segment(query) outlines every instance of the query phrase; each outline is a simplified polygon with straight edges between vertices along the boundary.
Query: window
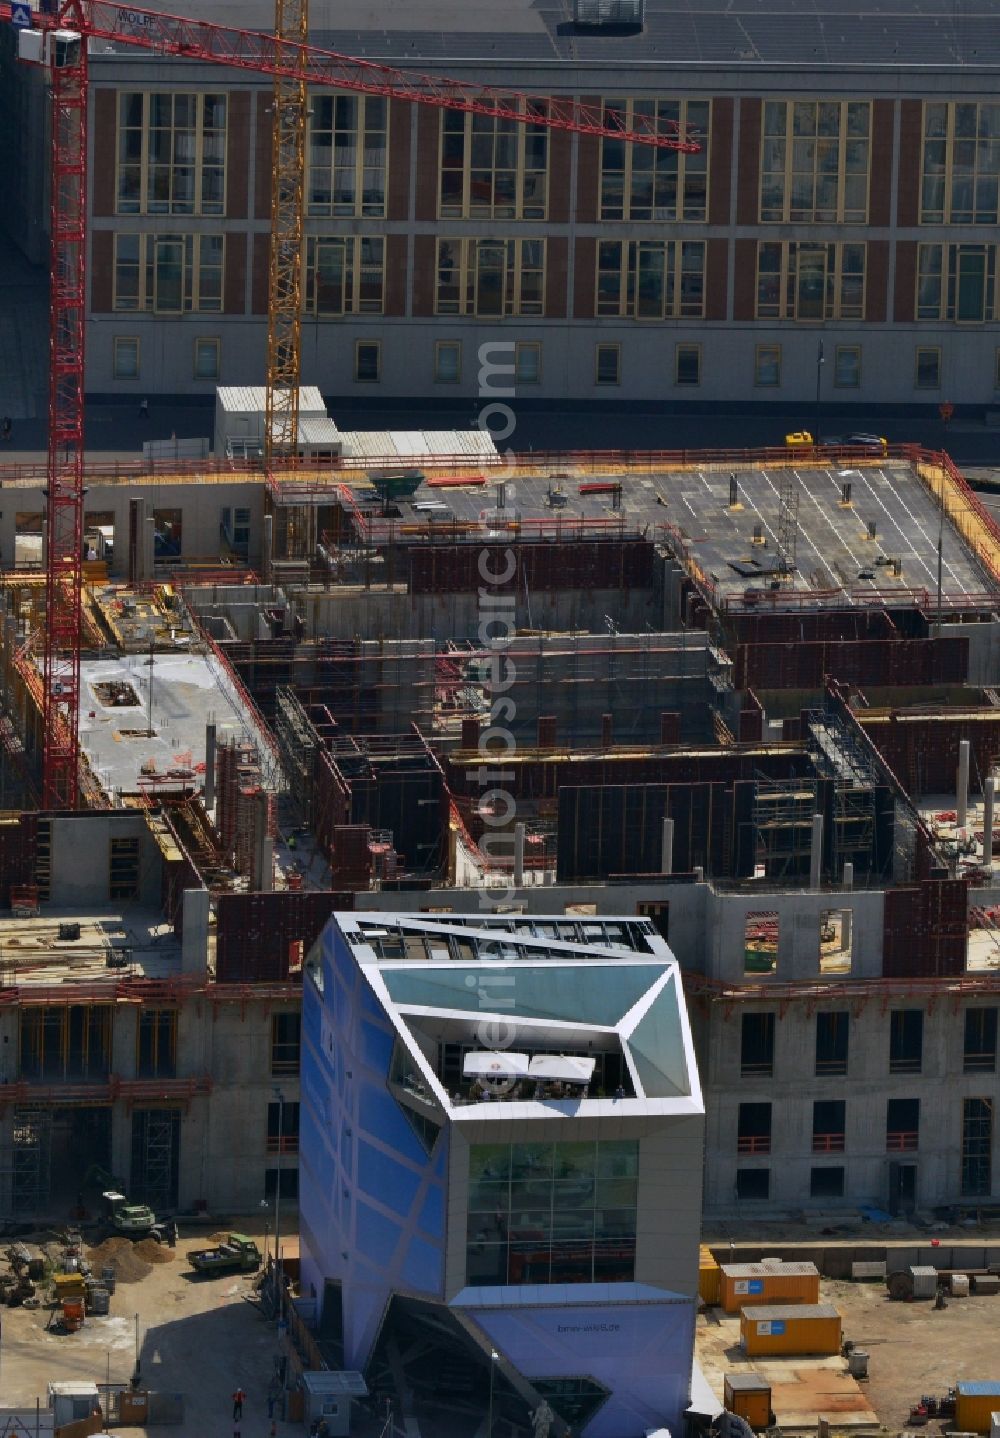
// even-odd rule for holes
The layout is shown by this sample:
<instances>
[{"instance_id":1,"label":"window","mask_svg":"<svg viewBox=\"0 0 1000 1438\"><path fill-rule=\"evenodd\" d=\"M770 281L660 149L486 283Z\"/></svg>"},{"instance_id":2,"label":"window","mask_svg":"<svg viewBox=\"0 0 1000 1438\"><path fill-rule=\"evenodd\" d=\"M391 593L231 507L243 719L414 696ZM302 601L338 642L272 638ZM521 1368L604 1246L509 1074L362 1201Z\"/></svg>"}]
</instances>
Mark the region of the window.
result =
<instances>
[{"instance_id":1,"label":"window","mask_svg":"<svg viewBox=\"0 0 1000 1438\"><path fill-rule=\"evenodd\" d=\"M844 1167L813 1167L810 1174L810 1196L814 1198L839 1198L843 1196L844 1190Z\"/></svg>"},{"instance_id":2,"label":"window","mask_svg":"<svg viewBox=\"0 0 1000 1438\"><path fill-rule=\"evenodd\" d=\"M285 1101L283 1104L272 1100L267 1107L267 1153L297 1153L299 1146L299 1122L300 1106L297 1101Z\"/></svg>"},{"instance_id":3,"label":"window","mask_svg":"<svg viewBox=\"0 0 1000 1438\"><path fill-rule=\"evenodd\" d=\"M530 384L539 383L541 379L541 369L542 347L540 342L517 342L515 346L515 379L518 384Z\"/></svg>"},{"instance_id":4,"label":"window","mask_svg":"<svg viewBox=\"0 0 1000 1438\"><path fill-rule=\"evenodd\" d=\"M651 241L602 241L598 242L596 314L646 319L701 317L704 311L705 244L701 241L681 242L655 240Z\"/></svg>"},{"instance_id":5,"label":"window","mask_svg":"<svg viewBox=\"0 0 1000 1438\"><path fill-rule=\"evenodd\" d=\"M498 318L508 315L540 315L544 313L545 240L534 240L439 239L436 296L436 313Z\"/></svg>"},{"instance_id":6,"label":"window","mask_svg":"<svg viewBox=\"0 0 1000 1438\"><path fill-rule=\"evenodd\" d=\"M226 95L215 93L165 93L123 92L119 94L117 151L116 210L118 214L222 216L225 211Z\"/></svg>"},{"instance_id":7,"label":"window","mask_svg":"<svg viewBox=\"0 0 1000 1438\"><path fill-rule=\"evenodd\" d=\"M292 1012L272 1014L271 1043L271 1076L295 1075L299 1073L300 1050L300 1014Z\"/></svg>"},{"instance_id":8,"label":"window","mask_svg":"<svg viewBox=\"0 0 1000 1438\"><path fill-rule=\"evenodd\" d=\"M998 177L1000 173L1000 103L951 103L935 102L924 104L924 132L922 166L921 224L996 224L1000 215L998 208Z\"/></svg>"},{"instance_id":9,"label":"window","mask_svg":"<svg viewBox=\"0 0 1000 1438\"><path fill-rule=\"evenodd\" d=\"M852 909L829 909L821 911L819 925L819 971L824 974L850 972L852 962L853 916Z\"/></svg>"},{"instance_id":10,"label":"window","mask_svg":"<svg viewBox=\"0 0 1000 1438\"><path fill-rule=\"evenodd\" d=\"M834 379L834 387L839 388L859 388L861 381L861 348L857 346L837 346L835 350Z\"/></svg>"},{"instance_id":11,"label":"window","mask_svg":"<svg viewBox=\"0 0 1000 1438\"><path fill-rule=\"evenodd\" d=\"M152 311L156 313L221 312L223 305L223 277L224 237L220 234L180 235L128 234L115 234L115 257L113 308L118 311Z\"/></svg>"},{"instance_id":12,"label":"window","mask_svg":"<svg viewBox=\"0 0 1000 1438\"><path fill-rule=\"evenodd\" d=\"M744 974L774 973L777 968L779 933L779 917L777 911L748 911L745 917L744 930Z\"/></svg>"},{"instance_id":13,"label":"window","mask_svg":"<svg viewBox=\"0 0 1000 1438\"><path fill-rule=\"evenodd\" d=\"M461 341L436 341L435 348L434 379L439 383L456 383L460 380L461 370Z\"/></svg>"},{"instance_id":14,"label":"window","mask_svg":"<svg viewBox=\"0 0 1000 1438\"><path fill-rule=\"evenodd\" d=\"M704 222L707 218L708 170L710 123L710 101L685 100L640 100L609 98L604 101L604 123L613 129L622 123L628 130L637 124L662 135L675 135L679 129L696 132L701 146L697 154L685 154L643 145L633 145L606 135L601 141L600 220Z\"/></svg>"},{"instance_id":15,"label":"window","mask_svg":"<svg viewBox=\"0 0 1000 1438\"><path fill-rule=\"evenodd\" d=\"M997 1007L967 1008L965 1016L964 1051L964 1072L995 1072L997 1051Z\"/></svg>"},{"instance_id":16,"label":"window","mask_svg":"<svg viewBox=\"0 0 1000 1438\"><path fill-rule=\"evenodd\" d=\"M845 1075L848 1070L849 1028L849 1011L818 1012L816 1019L815 1071L817 1076Z\"/></svg>"},{"instance_id":17,"label":"window","mask_svg":"<svg viewBox=\"0 0 1000 1438\"><path fill-rule=\"evenodd\" d=\"M379 342L357 341L355 348L355 370L354 377L357 382L378 382L381 377L381 346Z\"/></svg>"},{"instance_id":18,"label":"window","mask_svg":"<svg viewBox=\"0 0 1000 1438\"><path fill-rule=\"evenodd\" d=\"M216 338L204 338L195 340L194 349L194 375L195 379L218 380L220 373L221 341Z\"/></svg>"},{"instance_id":19,"label":"window","mask_svg":"<svg viewBox=\"0 0 1000 1438\"><path fill-rule=\"evenodd\" d=\"M289 1165L281 1168L269 1168L265 1170L265 1197L270 1200L274 1199L280 1187L280 1200L297 1200L299 1191L299 1173L297 1165Z\"/></svg>"},{"instance_id":20,"label":"window","mask_svg":"<svg viewBox=\"0 0 1000 1438\"><path fill-rule=\"evenodd\" d=\"M832 319L862 319L864 314L865 268L866 246L862 244L816 244L805 242L765 242L758 243L757 317L819 322Z\"/></svg>"},{"instance_id":21,"label":"window","mask_svg":"<svg viewBox=\"0 0 1000 1438\"><path fill-rule=\"evenodd\" d=\"M384 239L374 238L308 236L305 249L304 306L307 313L320 317L367 313L382 314L384 306Z\"/></svg>"},{"instance_id":22,"label":"window","mask_svg":"<svg viewBox=\"0 0 1000 1438\"><path fill-rule=\"evenodd\" d=\"M183 514L181 509L173 508L153 508L154 530L154 560L170 560L179 557L182 551L183 525Z\"/></svg>"},{"instance_id":23,"label":"window","mask_svg":"<svg viewBox=\"0 0 1000 1438\"><path fill-rule=\"evenodd\" d=\"M495 116L472 114L446 109L441 112L441 151L439 213L442 218L463 218L543 220L547 218L548 132L543 126L525 124ZM523 106L523 100L511 102Z\"/></svg>"},{"instance_id":24,"label":"window","mask_svg":"<svg viewBox=\"0 0 1000 1438\"><path fill-rule=\"evenodd\" d=\"M738 1110L738 1123L737 1152L741 1154L769 1153L771 1148L772 1104L768 1102L740 1103Z\"/></svg>"},{"instance_id":25,"label":"window","mask_svg":"<svg viewBox=\"0 0 1000 1438\"><path fill-rule=\"evenodd\" d=\"M994 386L995 390L1000 390L1000 348L995 351L995 363Z\"/></svg>"},{"instance_id":26,"label":"window","mask_svg":"<svg viewBox=\"0 0 1000 1438\"><path fill-rule=\"evenodd\" d=\"M736 1199L741 1200L768 1200L770 1190L770 1170L766 1168L742 1168L737 1170L736 1177Z\"/></svg>"},{"instance_id":27,"label":"window","mask_svg":"<svg viewBox=\"0 0 1000 1438\"><path fill-rule=\"evenodd\" d=\"M868 208L871 108L868 102L824 101L779 101L764 104L760 212L761 222L840 223L867 223Z\"/></svg>"},{"instance_id":28,"label":"window","mask_svg":"<svg viewBox=\"0 0 1000 1438\"><path fill-rule=\"evenodd\" d=\"M941 382L941 350L937 348L930 348L918 347L915 352L915 388L920 389L939 389Z\"/></svg>"},{"instance_id":29,"label":"window","mask_svg":"<svg viewBox=\"0 0 1000 1438\"><path fill-rule=\"evenodd\" d=\"M813 1102L812 1152L843 1152L845 1147L846 1121L846 1103L842 1100L823 1100Z\"/></svg>"},{"instance_id":30,"label":"window","mask_svg":"<svg viewBox=\"0 0 1000 1438\"><path fill-rule=\"evenodd\" d=\"M961 1183L961 1191L964 1196L985 1196L990 1194L992 1186L991 1171L991 1160L993 1117L993 1102L987 1098L968 1098L963 1101Z\"/></svg>"},{"instance_id":31,"label":"window","mask_svg":"<svg viewBox=\"0 0 1000 1438\"><path fill-rule=\"evenodd\" d=\"M636 1139L555 1143L475 1144L470 1148L466 1280L470 1285L497 1284L628 1282L634 1279L639 1144Z\"/></svg>"},{"instance_id":32,"label":"window","mask_svg":"<svg viewBox=\"0 0 1000 1438\"><path fill-rule=\"evenodd\" d=\"M381 217L385 215L388 101L379 96L310 94L307 142L306 209L309 216Z\"/></svg>"},{"instance_id":33,"label":"window","mask_svg":"<svg viewBox=\"0 0 1000 1438\"><path fill-rule=\"evenodd\" d=\"M890 1073L920 1073L922 1064L923 1013L920 1009L892 1010L890 1016Z\"/></svg>"},{"instance_id":34,"label":"window","mask_svg":"<svg viewBox=\"0 0 1000 1438\"><path fill-rule=\"evenodd\" d=\"M136 1071L139 1078L172 1078L176 1076L176 1059L178 1014L176 1009L144 1009L139 1012L137 1031L137 1052Z\"/></svg>"},{"instance_id":35,"label":"window","mask_svg":"<svg viewBox=\"0 0 1000 1438\"><path fill-rule=\"evenodd\" d=\"M140 340L135 337L115 337L113 344L113 378L121 380L138 379L140 374L139 356L140 352Z\"/></svg>"},{"instance_id":36,"label":"window","mask_svg":"<svg viewBox=\"0 0 1000 1438\"><path fill-rule=\"evenodd\" d=\"M139 898L139 876L140 842L139 838L112 838L110 842L109 863L109 899L114 900L129 900Z\"/></svg>"},{"instance_id":37,"label":"window","mask_svg":"<svg viewBox=\"0 0 1000 1438\"><path fill-rule=\"evenodd\" d=\"M755 373L754 382L756 387L779 387L781 382L781 346L765 344L755 346Z\"/></svg>"},{"instance_id":38,"label":"window","mask_svg":"<svg viewBox=\"0 0 1000 1438\"><path fill-rule=\"evenodd\" d=\"M596 383L600 385L618 385L621 381L621 350L618 344L598 344L595 351Z\"/></svg>"},{"instance_id":39,"label":"window","mask_svg":"<svg viewBox=\"0 0 1000 1438\"><path fill-rule=\"evenodd\" d=\"M996 245L958 245L920 244L918 249L916 314L918 319L946 320L968 323L979 323L996 320Z\"/></svg>"},{"instance_id":40,"label":"window","mask_svg":"<svg viewBox=\"0 0 1000 1438\"><path fill-rule=\"evenodd\" d=\"M774 1042L774 1013L746 1013L742 1015L741 1036L741 1075L771 1076L773 1072Z\"/></svg>"},{"instance_id":41,"label":"window","mask_svg":"<svg viewBox=\"0 0 1000 1438\"><path fill-rule=\"evenodd\" d=\"M696 386L700 384L701 378L701 346L696 344L681 344L676 347L675 360L675 381L677 385L685 385Z\"/></svg>"},{"instance_id":42,"label":"window","mask_svg":"<svg viewBox=\"0 0 1000 1438\"><path fill-rule=\"evenodd\" d=\"M20 1077L29 1080L91 1080L106 1079L112 1070L112 1029L113 1009L112 1005L34 1005L20 1012Z\"/></svg>"},{"instance_id":43,"label":"window","mask_svg":"<svg viewBox=\"0 0 1000 1438\"><path fill-rule=\"evenodd\" d=\"M919 1112L920 1104L918 1099L891 1099L887 1101L886 1118L886 1148L888 1152L913 1151L918 1149L919 1129Z\"/></svg>"}]
</instances>

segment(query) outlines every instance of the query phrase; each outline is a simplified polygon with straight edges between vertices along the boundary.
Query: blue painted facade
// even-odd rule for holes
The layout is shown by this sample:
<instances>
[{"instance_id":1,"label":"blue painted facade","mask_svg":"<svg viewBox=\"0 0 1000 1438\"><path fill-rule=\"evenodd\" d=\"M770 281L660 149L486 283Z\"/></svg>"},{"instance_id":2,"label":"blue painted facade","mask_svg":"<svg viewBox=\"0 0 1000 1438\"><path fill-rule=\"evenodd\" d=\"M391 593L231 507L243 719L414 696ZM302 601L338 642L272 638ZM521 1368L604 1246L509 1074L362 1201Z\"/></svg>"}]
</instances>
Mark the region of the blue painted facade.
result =
<instances>
[{"instance_id":1,"label":"blue painted facade","mask_svg":"<svg viewBox=\"0 0 1000 1438\"><path fill-rule=\"evenodd\" d=\"M334 1279L343 1285L345 1367L364 1368L393 1292L441 1300L444 1296L444 1243L448 1149L448 1132L438 1140L432 1160L386 1086L395 1033L335 923L329 924L320 940L321 993L313 978L305 977L301 1071L300 1163L301 1262L303 1291L314 1285L318 1305L322 1306L325 1281Z\"/></svg>"}]
</instances>

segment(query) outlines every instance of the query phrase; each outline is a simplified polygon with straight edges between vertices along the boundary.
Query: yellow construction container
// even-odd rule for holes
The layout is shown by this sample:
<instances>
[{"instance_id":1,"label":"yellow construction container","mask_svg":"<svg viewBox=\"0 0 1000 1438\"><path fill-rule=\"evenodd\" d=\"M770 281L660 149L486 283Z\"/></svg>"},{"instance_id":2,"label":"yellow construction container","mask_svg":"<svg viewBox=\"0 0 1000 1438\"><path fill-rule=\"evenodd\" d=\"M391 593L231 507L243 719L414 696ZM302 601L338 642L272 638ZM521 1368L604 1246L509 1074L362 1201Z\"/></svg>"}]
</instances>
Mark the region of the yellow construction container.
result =
<instances>
[{"instance_id":1,"label":"yellow construction container","mask_svg":"<svg viewBox=\"0 0 1000 1438\"><path fill-rule=\"evenodd\" d=\"M726 1410L743 1418L752 1428L761 1429L769 1426L771 1419L771 1385L755 1372L735 1372L724 1375L724 1405Z\"/></svg>"},{"instance_id":2,"label":"yellow construction container","mask_svg":"<svg viewBox=\"0 0 1000 1438\"><path fill-rule=\"evenodd\" d=\"M842 1344L842 1327L839 1312L830 1304L774 1305L744 1308L741 1315L741 1340L745 1353L750 1357L769 1355L833 1355L840 1352Z\"/></svg>"},{"instance_id":3,"label":"yellow construction container","mask_svg":"<svg viewBox=\"0 0 1000 1438\"><path fill-rule=\"evenodd\" d=\"M708 1246L702 1244L700 1248L699 1265L699 1294L704 1303L709 1306L717 1306L720 1301L721 1273L719 1265Z\"/></svg>"},{"instance_id":4,"label":"yellow construction container","mask_svg":"<svg viewBox=\"0 0 1000 1438\"><path fill-rule=\"evenodd\" d=\"M58 1302L65 1300L71 1300L84 1297L85 1289L84 1277L80 1272L55 1274L52 1279L55 1296Z\"/></svg>"},{"instance_id":5,"label":"yellow construction container","mask_svg":"<svg viewBox=\"0 0 1000 1438\"><path fill-rule=\"evenodd\" d=\"M1000 1381L971 1381L963 1380L956 1383L956 1397L954 1427L959 1432L989 1433L991 1429L991 1414L1000 1408Z\"/></svg>"},{"instance_id":6,"label":"yellow construction container","mask_svg":"<svg viewBox=\"0 0 1000 1438\"><path fill-rule=\"evenodd\" d=\"M815 1265L808 1262L776 1262L771 1263L721 1264L721 1305L727 1314L737 1314L748 1302L759 1304L817 1304L820 1298L820 1276Z\"/></svg>"}]
</instances>

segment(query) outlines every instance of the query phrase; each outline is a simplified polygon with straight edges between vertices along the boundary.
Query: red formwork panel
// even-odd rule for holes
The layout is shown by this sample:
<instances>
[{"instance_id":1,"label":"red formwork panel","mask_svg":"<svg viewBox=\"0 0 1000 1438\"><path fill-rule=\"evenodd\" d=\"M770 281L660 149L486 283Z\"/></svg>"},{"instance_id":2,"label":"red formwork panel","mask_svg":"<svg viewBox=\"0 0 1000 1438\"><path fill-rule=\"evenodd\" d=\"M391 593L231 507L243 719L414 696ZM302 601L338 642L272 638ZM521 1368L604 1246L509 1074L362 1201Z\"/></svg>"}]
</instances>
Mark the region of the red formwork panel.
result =
<instances>
[{"instance_id":1,"label":"red formwork panel","mask_svg":"<svg viewBox=\"0 0 1000 1438\"><path fill-rule=\"evenodd\" d=\"M827 678L863 686L921 687L965 683L968 667L968 638L946 637L937 639L902 639L820 642L757 643L736 645L734 655L733 683L737 689L813 689L822 687Z\"/></svg>"},{"instance_id":2,"label":"red formwork panel","mask_svg":"<svg viewBox=\"0 0 1000 1438\"><path fill-rule=\"evenodd\" d=\"M897 625L885 610L854 608L844 609L820 609L789 612L760 610L726 615L726 628L736 643L807 643L887 639L898 636Z\"/></svg>"},{"instance_id":3,"label":"red formwork panel","mask_svg":"<svg viewBox=\"0 0 1000 1438\"><path fill-rule=\"evenodd\" d=\"M506 574L510 568L507 552L512 550L517 561L507 585L491 583L498 588L528 587L531 591L543 592L570 589L651 588L654 577L654 545L649 541L637 537L599 540L524 543L504 541L483 546L482 542L413 546L408 556L411 594L469 593L478 591L485 581L485 574Z\"/></svg>"},{"instance_id":4,"label":"red formwork panel","mask_svg":"<svg viewBox=\"0 0 1000 1438\"><path fill-rule=\"evenodd\" d=\"M354 894L342 891L286 891L272 894L227 894L218 896L216 911L216 978L218 983L285 982L318 937L331 915L338 910L351 910L354 906Z\"/></svg>"},{"instance_id":5,"label":"red formwork panel","mask_svg":"<svg viewBox=\"0 0 1000 1438\"><path fill-rule=\"evenodd\" d=\"M968 928L968 884L966 880L926 879L917 886L886 890L884 898L884 923L882 977L889 978L954 977L965 971Z\"/></svg>"},{"instance_id":6,"label":"red formwork panel","mask_svg":"<svg viewBox=\"0 0 1000 1438\"><path fill-rule=\"evenodd\" d=\"M9 816L0 823L0 907L9 908L11 901L11 888L17 888L34 882L37 837L37 815L33 813L23 813L16 816Z\"/></svg>"},{"instance_id":7,"label":"red formwork panel","mask_svg":"<svg viewBox=\"0 0 1000 1438\"><path fill-rule=\"evenodd\" d=\"M979 789L979 780L1000 756L1000 709L983 708L976 711L976 718L953 717L945 713L904 718L905 711L893 711L888 720L879 722L859 711L858 718L869 737L909 793L915 795L951 792L956 784L960 741L969 740L972 749L971 780L973 789Z\"/></svg>"}]
</instances>

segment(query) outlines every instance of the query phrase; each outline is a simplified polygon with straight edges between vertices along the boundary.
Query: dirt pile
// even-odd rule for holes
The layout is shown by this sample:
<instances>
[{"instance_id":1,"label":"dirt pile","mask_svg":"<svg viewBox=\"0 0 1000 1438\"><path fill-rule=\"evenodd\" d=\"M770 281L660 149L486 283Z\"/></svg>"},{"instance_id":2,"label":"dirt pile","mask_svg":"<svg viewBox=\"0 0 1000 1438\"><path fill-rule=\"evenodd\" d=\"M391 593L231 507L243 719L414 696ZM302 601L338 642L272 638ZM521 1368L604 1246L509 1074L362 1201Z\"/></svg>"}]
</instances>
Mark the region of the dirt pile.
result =
<instances>
[{"instance_id":1,"label":"dirt pile","mask_svg":"<svg viewBox=\"0 0 1000 1438\"><path fill-rule=\"evenodd\" d=\"M166 1263L172 1261L174 1257L173 1251L157 1242L155 1238L149 1237L134 1245L134 1252L144 1260L154 1265Z\"/></svg>"},{"instance_id":2,"label":"dirt pile","mask_svg":"<svg viewBox=\"0 0 1000 1438\"><path fill-rule=\"evenodd\" d=\"M95 1275L99 1276L102 1269L111 1268L114 1272L117 1281L121 1283L131 1283L140 1281L152 1271L152 1265L136 1249L142 1247L123 1237L110 1237L98 1246L89 1248L87 1256Z\"/></svg>"}]
</instances>

